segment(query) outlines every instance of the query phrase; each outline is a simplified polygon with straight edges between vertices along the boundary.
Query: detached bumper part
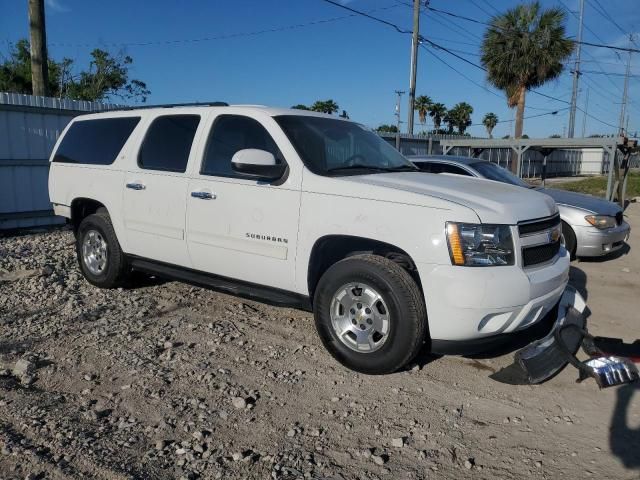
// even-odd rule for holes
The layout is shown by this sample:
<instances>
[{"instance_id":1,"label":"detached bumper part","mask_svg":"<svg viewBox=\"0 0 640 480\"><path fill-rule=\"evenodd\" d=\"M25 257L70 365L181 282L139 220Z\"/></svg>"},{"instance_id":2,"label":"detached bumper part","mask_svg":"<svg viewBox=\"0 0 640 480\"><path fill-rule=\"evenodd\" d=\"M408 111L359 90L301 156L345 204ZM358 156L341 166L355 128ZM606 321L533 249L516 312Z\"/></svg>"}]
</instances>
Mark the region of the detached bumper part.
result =
<instances>
[{"instance_id":1,"label":"detached bumper part","mask_svg":"<svg viewBox=\"0 0 640 480\"><path fill-rule=\"evenodd\" d=\"M594 358L583 363L587 375L595 379L599 387L604 388L633 382L640 380L640 375L637 366L626 358L613 356L603 357Z\"/></svg>"},{"instance_id":2,"label":"detached bumper part","mask_svg":"<svg viewBox=\"0 0 640 480\"><path fill-rule=\"evenodd\" d=\"M629 360L622 357L605 355L595 346L593 337L586 331L584 313L586 306L585 301L573 287L568 286L562 296L558 308L558 317L551 331L543 338L536 341L516 352L513 364L490 376L495 380L510 384L539 384L551 378L570 363L579 370L579 382L590 377L595 379L600 388L618 385L638 380L640 375L636 366ZM595 357L582 363L574 356L582 344L588 355Z\"/></svg>"}]
</instances>

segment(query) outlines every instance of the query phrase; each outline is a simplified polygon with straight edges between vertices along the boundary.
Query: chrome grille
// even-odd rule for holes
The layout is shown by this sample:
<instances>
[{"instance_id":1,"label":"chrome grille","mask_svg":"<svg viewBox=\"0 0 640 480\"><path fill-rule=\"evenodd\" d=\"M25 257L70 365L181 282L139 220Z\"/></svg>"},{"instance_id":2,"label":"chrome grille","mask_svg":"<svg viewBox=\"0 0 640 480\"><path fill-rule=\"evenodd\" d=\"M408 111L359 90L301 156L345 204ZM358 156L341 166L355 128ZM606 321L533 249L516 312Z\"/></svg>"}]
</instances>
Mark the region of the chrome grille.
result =
<instances>
[{"instance_id":1,"label":"chrome grille","mask_svg":"<svg viewBox=\"0 0 640 480\"><path fill-rule=\"evenodd\" d=\"M526 268L532 266L545 263L551 260L558 254L561 243L560 238L553 242L552 235L553 231L558 229L561 222L559 213L550 217L542 218L525 222L518 223L518 229L521 240L522 246L521 252L522 256L522 266Z\"/></svg>"},{"instance_id":2,"label":"chrome grille","mask_svg":"<svg viewBox=\"0 0 640 480\"><path fill-rule=\"evenodd\" d=\"M561 215L557 214L551 217L525 222L521 222L518 224L518 228L520 236L530 235L550 229L556 226L560 223L560 216Z\"/></svg>"}]
</instances>

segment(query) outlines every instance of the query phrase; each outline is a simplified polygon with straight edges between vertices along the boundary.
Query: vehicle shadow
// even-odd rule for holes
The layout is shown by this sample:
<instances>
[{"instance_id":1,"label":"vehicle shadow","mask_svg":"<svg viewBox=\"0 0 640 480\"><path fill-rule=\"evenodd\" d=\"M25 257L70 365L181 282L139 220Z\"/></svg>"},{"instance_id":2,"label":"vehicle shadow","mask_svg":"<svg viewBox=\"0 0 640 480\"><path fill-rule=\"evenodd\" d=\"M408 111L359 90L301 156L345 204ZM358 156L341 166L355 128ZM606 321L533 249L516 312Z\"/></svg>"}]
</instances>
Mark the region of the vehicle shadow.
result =
<instances>
[{"instance_id":1,"label":"vehicle shadow","mask_svg":"<svg viewBox=\"0 0 640 480\"><path fill-rule=\"evenodd\" d=\"M588 299L587 280L587 276L585 272L579 268L571 264L569 275L569 285L573 286L580 294L586 301Z\"/></svg>"},{"instance_id":2,"label":"vehicle shadow","mask_svg":"<svg viewBox=\"0 0 640 480\"><path fill-rule=\"evenodd\" d=\"M626 468L635 469L640 469L640 426L633 428L629 426L628 419L632 399L635 393L640 392L640 384L636 383L620 386L616 392L616 402L612 416L609 434L609 442L611 451L623 464Z\"/></svg>"}]
</instances>

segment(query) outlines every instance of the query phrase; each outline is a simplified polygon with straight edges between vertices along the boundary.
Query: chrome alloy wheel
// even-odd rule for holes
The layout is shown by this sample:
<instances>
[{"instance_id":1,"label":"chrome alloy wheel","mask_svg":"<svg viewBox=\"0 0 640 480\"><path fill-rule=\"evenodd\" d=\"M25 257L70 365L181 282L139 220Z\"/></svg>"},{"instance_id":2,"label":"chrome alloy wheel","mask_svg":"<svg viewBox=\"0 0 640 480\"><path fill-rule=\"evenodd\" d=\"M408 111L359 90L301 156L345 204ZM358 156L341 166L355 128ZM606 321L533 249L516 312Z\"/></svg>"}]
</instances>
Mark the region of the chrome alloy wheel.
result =
<instances>
[{"instance_id":1,"label":"chrome alloy wheel","mask_svg":"<svg viewBox=\"0 0 640 480\"><path fill-rule=\"evenodd\" d=\"M101 233L95 230L89 230L84 237L82 247L82 255L84 264L92 274L99 275L103 273L107 265L107 244Z\"/></svg>"},{"instance_id":2,"label":"chrome alloy wheel","mask_svg":"<svg viewBox=\"0 0 640 480\"><path fill-rule=\"evenodd\" d=\"M355 351L363 353L371 353L381 348L387 339L390 328L390 320L389 311L381 295L372 287L363 283L350 283L340 287L332 297L330 309L331 322L335 333L344 345Z\"/></svg>"}]
</instances>

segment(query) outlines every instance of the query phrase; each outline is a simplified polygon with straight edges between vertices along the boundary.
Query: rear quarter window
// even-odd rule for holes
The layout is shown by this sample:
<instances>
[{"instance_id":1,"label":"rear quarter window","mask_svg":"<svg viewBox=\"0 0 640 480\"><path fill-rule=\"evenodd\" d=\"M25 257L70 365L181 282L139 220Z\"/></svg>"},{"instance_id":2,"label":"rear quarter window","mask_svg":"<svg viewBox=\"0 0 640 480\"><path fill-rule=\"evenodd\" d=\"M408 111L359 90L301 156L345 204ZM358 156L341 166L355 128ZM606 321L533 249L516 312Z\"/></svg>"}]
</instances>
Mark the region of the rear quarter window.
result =
<instances>
[{"instance_id":1,"label":"rear quarter window","mask_svg":"<svg viewBox=\"0 0 640 480\"><path fill-rule=\"evenodd\" d=\"M54 156L54 162L100 165L109 165L113 163L136 126L140 122L140 117L121 117L78 121L72 124L63 138Z\"/></svg>"}]
</instances>

